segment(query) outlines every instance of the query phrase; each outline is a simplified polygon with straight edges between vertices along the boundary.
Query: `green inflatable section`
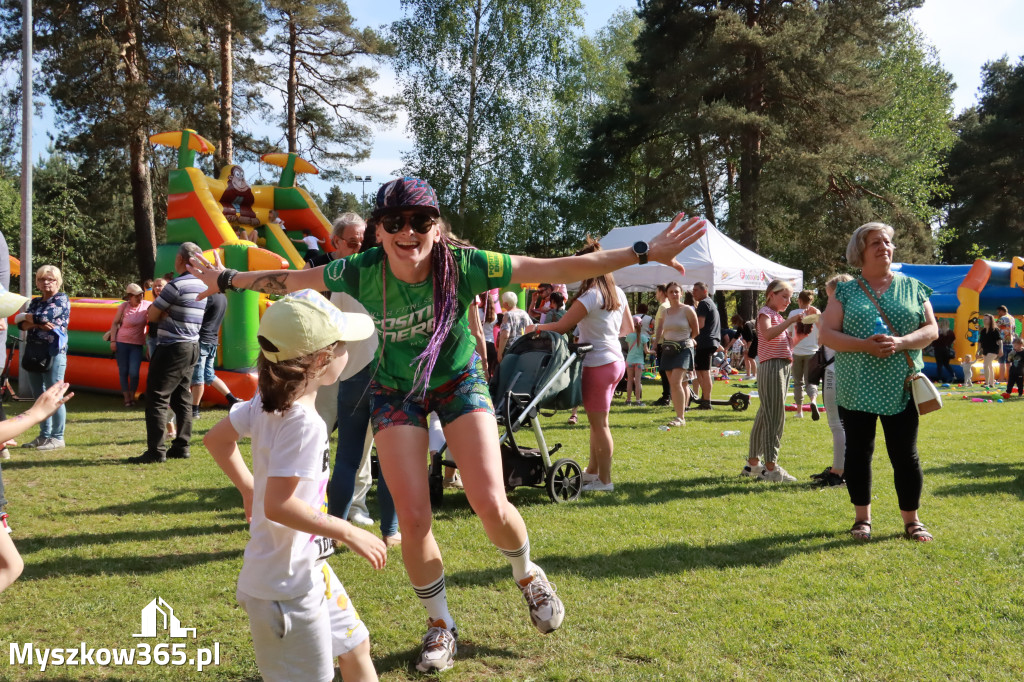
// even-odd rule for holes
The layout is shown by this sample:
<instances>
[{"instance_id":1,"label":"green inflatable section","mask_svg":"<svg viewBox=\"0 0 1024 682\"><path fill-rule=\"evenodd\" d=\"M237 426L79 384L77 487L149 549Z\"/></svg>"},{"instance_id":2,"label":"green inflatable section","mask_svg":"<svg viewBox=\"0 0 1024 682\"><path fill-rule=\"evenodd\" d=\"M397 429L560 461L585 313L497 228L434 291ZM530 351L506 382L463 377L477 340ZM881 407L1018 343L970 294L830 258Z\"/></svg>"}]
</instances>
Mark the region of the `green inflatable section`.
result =
<instances>
[{"instance_id":1,"label":"green inflatable section","mask_svg":"<svg viewBox=\"0 0 1024 682\"><path fill-rule=\"evenodd\" d=\"M175 261L178 250L180 246L180 243L165 244L157 245L157 253L155 269L155 277L163 277L167 273L174 272Z\"/></svg>"},{"instance_id":2,"label":"green inflatable section","mask_svg":"<svg viewBox=\"0 0 1024 682\"><path fill-rule=\"evenodd\" d=\"M190 177L186 169L174 169L169 172L168 179L168 190L169 194L175 194L193 192L195 188Z\"/></svg>"},{"instance_id":3,"label":"green inflatable section","mask_svg":"<svg viewBox=\"0 0 1024 682\"><path fill-rule=\"evenodd\" d=\"M229 370L250 369L254 367L259 350L257 335L259 324L259 293L251 291L227 292L227 310L221 330L222 368ZM241 245L224 245L223 250L224 267L243 271L248 270L248 247Z\"/></svg>"},{"instance_id":4,"label":"green inflatable section","mask_svg":"<svg viewBox=\"0 0 1024 682\"><path fill-rule=\"evenodd\" d=\"M195 218L183 218L171 219L167 221L167 242L173 242L179 244L190 241L196 244L205 251L211 248L211 244L204 233L199 223Z\"/></svg>"},{"instance_id":5,"label":"green inflatable section","mask_svg":"<svg viewBox=\"0 0 1024 682\"><path fill-rule=\"evenodd\" d=\"M107 356L111 356L110 342L103 340L103 332L83 331L69 330L68 334L69 352L76 354L85 354Z\"/></svg>"}]
</instances>

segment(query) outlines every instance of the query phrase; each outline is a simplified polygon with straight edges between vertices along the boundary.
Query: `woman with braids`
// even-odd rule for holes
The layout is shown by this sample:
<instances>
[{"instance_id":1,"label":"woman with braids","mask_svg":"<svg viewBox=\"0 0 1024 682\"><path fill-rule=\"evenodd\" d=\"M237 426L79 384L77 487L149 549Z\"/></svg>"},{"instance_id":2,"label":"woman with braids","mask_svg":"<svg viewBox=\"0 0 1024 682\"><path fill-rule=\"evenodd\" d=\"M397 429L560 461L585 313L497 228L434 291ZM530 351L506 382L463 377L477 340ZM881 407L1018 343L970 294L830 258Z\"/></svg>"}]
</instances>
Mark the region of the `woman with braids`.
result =
<instances>
[{"instance_id":1,"label":"woman with braids","mask_svg":"<svg viewBox=\"0 0 1024 682\"><path fill-rule=\"evenodd\" d=\"M428 615L427 631L416 666L421 672L451 668L456 650L456 624L448 610L441 552L432 534L427 472L422 456L428 445L426 415L437 411L451 452L460 470L467 498L488 536L510 562L514 579L528 604L532 623L544 634L560 627L565 610L543 570L531 561L529 539L522 517L506 499L495 417L467 318L474 295L515 282L549 281L552 272L563 281L585 280L650 258L683 270L674 256L703 235L704 221L677 216L667 229L648 243L573 257L547 259L513 256L467 248L439 228L440 213L435 192L424 180L406 177L387 182L378 192L371 222L377 221L378 248L310 270L241 273L195 258L190 270L213 290L241 288L276 294L307 288L347 292L359 300L375 321L381 339L370 385L372 422L382 470L394 498L403 537L401 548L407 574Z\"/></svg>"}]
</instances>

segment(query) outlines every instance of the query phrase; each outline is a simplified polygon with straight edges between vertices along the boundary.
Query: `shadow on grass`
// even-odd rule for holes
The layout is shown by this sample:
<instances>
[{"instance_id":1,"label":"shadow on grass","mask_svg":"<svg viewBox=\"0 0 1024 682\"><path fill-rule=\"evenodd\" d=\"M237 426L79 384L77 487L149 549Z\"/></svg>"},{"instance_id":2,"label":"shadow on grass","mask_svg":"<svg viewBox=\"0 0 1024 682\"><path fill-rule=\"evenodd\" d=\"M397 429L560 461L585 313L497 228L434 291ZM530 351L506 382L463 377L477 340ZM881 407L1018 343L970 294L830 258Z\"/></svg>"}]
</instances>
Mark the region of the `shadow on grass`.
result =
<instances>
[{"instance_id":1,"label":"shadow on grass","mask_svg":"<svg viewBox=\"0 0 1024 682\"><path fill-rule=\"evenodd\" d=\"M947 475L966 481L938 488L932 492L935 496L1013 494L1024 500L1024 465L1016 463L961 462L940 467L927 469L927 475Z\"/></svg>"},{"instance_id":2,"label":"shadow on grass","mask_svg":"<svg viewBox=\"0 0 1024 682\"><path fill-rule=\"evenodd\" d=\"M17 544L19 551L24 555L47 549L102 545L129 542L163 541L178 538L184 538L208 535L222 535L247 530L248 525L240 521L235 523L228 523L205 526L186 526L175 528L165 528L148 530L120 531L105 533L85 533L65 535L39 535L27 538L19 538Z\"/></svg>"},{"instance_id":3,"label":"shadow on grass","mask_svg":"<svg viewBox=\"0 0 1024 682\"><path fill-rule=\"evenodd\" d=\"M36 468L76 467L108 466L112 461L105 459L68 458L52 459L33 459L29 460L18 458L16 453L14 453L11 460L4 460L1 467L5 470L24 470Z\"/></svg>"},{"instance_id":4,"label":"shadow on grass","mask_svg":"<svg viewBox=\"0 0 1024 682\"><path fill-rule=\"evenodd\" d=\"M546 554L540 559L546 571L551 575L573 573L590 578L618 577L636 579L701 570L710 568L719 569L748 566L763 567L775 566L793 555L824 552L859 544L844 531L825 532L819 530L798 534L786 534L765 536L705 546L691 545L684 542L667 543L662 546L623 550L618 552L577 555ZM508 582L508 567L454 572L446 575L449 584L481 586Z\"/></svg>"},{"instance_id":5,"label":"shadow on grass","mask_svg":"<svg viewBox=\"0 0 1024 682\"><path fill-rule=\"evenodd\" d=\"M183 488L165 492L146 499L100 507L82 512L84 514L110 514L114 515L141 514L149 515L160 514L191 513L207 511L236 511L241 517L242 509L240 494L233 486L213 488Z\"/></svg>"},{"instance_id":6,"label":"shadow on grass","mask_svg":"<svg viewBox=\"0 0 1024 682\"><path fill-rule=\"evenodd\" d=\"M578 500L561 504L588 506L622 506L655 505L677 500L719 498L731 495L743 495L772 493L777 495L794 494L816 489L814 483L793 483L782 485L774 485L748 479L717 477L700 477L687 479L673 479L655 482L633 483L616 483L613 493L582 493ZM439 521L462 517L473 512L463 492L447 491L440 506L434 508L434 518ZM545 489L526 486L508 492L508 500L518 508L553 505Z\"/></svg>"},{"instance_id":7,"label":"shadow on grass","mask_svg":"<svg viewBox=\"0 0 1024 682\"><path fill-rule=\"evenodd\" d=\"M181 553L88 558L77 555L68 555L48 560L27 562L24 573L20 580L26 581L62 578L70 575L83 576L148 574L162 573L185 569L204 563L236 559L241 557L241 549L213 552Z\"/></svg>"}]
</instances>

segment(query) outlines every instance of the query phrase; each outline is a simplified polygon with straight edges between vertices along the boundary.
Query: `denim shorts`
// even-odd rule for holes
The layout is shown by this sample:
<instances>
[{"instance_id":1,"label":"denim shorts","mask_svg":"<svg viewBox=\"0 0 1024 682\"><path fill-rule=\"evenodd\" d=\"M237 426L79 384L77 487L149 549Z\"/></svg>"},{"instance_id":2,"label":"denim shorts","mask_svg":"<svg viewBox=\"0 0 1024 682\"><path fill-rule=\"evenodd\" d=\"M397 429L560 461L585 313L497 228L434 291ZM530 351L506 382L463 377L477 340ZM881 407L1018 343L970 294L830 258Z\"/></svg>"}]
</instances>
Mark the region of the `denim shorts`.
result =
<instances>
[{"instance_id":1,"label":"denim shorts","mask_svg":"<svg viewBox=\"0 0 1024 682\"><path fill-rule=\"evenodd\" d=\"M374 433L396 426L412 426L427 429L427 417L430 412L436 412L442 426L446 426L462 415L477 412L484 412L494 415L494 409L478 355L474 354L469 366L452 379L436 388L428 390L424 396L416 395L407 398L407 390L384 386L372 380L370 384L370 398L371 422Z\"/></svg>"},{"instance_id":2,"label":"denim shorts","mask_svg":"<svg viewBox=\"0 0 1024 682\"><path fill-rule=\"evenodd\" d=\"M191 385L211 384L215 377L214 368L217 355L217 344L211 344L199 343L200 351L199 358L194 368L191 383Z\"/></svg>"}]
</instances>

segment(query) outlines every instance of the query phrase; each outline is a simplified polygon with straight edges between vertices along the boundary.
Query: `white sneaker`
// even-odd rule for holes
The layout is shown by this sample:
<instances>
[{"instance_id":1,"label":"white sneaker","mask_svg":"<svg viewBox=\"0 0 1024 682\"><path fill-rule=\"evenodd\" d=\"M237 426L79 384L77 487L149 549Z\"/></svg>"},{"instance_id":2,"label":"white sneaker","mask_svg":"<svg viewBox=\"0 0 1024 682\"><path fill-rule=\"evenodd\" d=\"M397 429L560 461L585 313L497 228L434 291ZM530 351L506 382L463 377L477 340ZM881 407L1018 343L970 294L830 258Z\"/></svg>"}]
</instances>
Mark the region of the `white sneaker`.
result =
<instances>
[{"instance_id":1,"label":"white sneaker","mask_svg":"<svg viewBox=\"0 0 1024 682\"><path fill-rule=\"evenodd\" d=\"M65 442L63 439L53 438L45 438L36 448L37 451L47 451L65 448Z\"/></svg>"},{"instance_id":2,"label":"white sneaker","mask_svg":"<svg viewBox=\"0 0 1024 682\"><path fill-rule=\"evenodd\" d=\"M614 491L614 482L604 483L598 479L583 484L580 491L591 492L595 492Z\"/></svg>"},{"instance_id":3,"label":"white sneaker","mask_svg":"<svg viewBox=\"0 0 1024 682\"><path fill-rule=\"evenodd\" d=\"M529 577L516 582L520 589L529 607L531 620L535 627L543 634L547 634L559 628L564 618L564 606L555 593L555 587L548 580L543 570L536 566Z\"/></svg>"},{"instance_id":4,"label":"white sneaker","mask_svg":"<svg viewBox=\"0 0 1024 682\"><path fill-rule=\"evenodd\" d=\"M372 526L376 523L370 516L357 511L349 514L349 518L348 520L354 523L365 526Z\"/></svg>"},{"instance_id":5,"label":"white sneaker","mask_svg":"<svg viewBox=\"0 0 1024 682\"><path fill-rule=\"evenodd\" d=\"M790 475L787 471L780 466L777 465L773 470L764 469L760 475L760 480L772 482L792 482L796 480L794 476Z\"/></svg>"},{"instance_id":6,"label":"white sneaker","mask_svg":"<svg viewBox=\"0 0 1024 682\"><path fill-rule=\"evenodd\" d=\"M421 651L415 667L419 672L441 671L449 669L453 666L457 648L457 630L454 626L449 630L442 619L431 621L428 617L428 630L422 641Z\"/></svg>"},{"instance_id":7,"label":"white sneaker","mask_svg":"<svg viewBox=\"0 0 1024 682\"><path fill-rule=\"evenodd\" d=\"M759 478L765 469L765 467L761 464L752 466L748 464L744 466L741 471L741 475L746 477Z\"/></svg>"},{"instance_id":8,"label":"white sneaker","mask_svg":"<svg viewBox=\"0 0 1024 682\"><path fill-rule=\"evenodd\" d=\"M599 479L599 475L595 474L584 471L582 474L582 481L584 484L600 480Z\"/></svg>"},{"instance_id":9,"label":"white sneaker","mask_svg":"<svg viewBox=\"0 0 1024 682\"><path fill-rule=\"evenodd\" d=\"M11 457L10 451L7 447L3 447L0 451L0 460L9 460Z\"/></svg>"}]
</instances>

